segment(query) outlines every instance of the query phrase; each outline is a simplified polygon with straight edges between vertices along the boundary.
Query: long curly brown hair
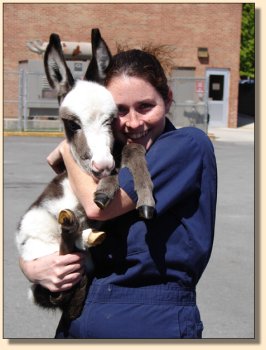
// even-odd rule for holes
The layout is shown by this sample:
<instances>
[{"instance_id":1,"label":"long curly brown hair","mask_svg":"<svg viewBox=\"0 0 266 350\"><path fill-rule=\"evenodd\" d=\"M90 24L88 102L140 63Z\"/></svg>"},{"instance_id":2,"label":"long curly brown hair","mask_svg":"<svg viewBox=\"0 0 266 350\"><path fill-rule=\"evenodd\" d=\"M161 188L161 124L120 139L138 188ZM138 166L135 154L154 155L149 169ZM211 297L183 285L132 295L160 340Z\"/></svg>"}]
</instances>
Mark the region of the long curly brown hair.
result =
<instances>
[{"instance_id":1,"label":"long curly brown hair","mask_svg":"<svg viewBox=\"0 0 266 350\"><path fill-rule=\"evenodd\" d=\"M138 49L142 51L146 52L156 57L157 59L160 63L166 75L169 76L171 72L174 65L175 49L176 49L174 46L170 45L157 45L150 43L143 44L139 46L135 47L130 47L130 46L126 44L116 43L116 49L117 53L134 49Z\"/></svg>"},{"instance_id":2,"label":"long curly brown hair","mask_svg":"<svg viewBox=\"0 0 266 350\"><path fill-rule=\"evenodd\" d=\"M146 45L141 48L129 49L127 45L122 47L121 45L117 47L117 53L112 58L110 66L108 67L105 81L105 85L108 86L112 78L124 74L133 77L138 77L143 79L150 83L161 95L165 102L167 102L169 98L169 89L168 82L165 70L169 70L172 65L170 56L165 53L170 51L167 50L165 45L160 46Z\"/></svg>"}]
</instances>

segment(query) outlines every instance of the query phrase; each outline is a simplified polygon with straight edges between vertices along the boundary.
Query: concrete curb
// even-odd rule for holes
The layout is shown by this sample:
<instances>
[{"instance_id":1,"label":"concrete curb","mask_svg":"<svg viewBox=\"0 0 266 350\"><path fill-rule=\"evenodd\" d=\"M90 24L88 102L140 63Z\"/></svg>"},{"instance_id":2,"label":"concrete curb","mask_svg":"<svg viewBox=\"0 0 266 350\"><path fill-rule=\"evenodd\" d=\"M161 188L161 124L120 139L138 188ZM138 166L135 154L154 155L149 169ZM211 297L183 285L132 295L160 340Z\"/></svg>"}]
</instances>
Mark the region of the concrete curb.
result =
<instances>
[{"instance_id":1,"label":"concrete curb","mask_svg":"<svg viewBox=\"0 0 266 350\"><path fill-rule=\"evenodd\" d=\"M43 137L63 137L65 133L61 132L52 132L34 131L6 131L2 134L7 137L10 136L26 136Z\"/></svg>"},{"instance_id":2,"label":"concrete curb","mask_svg":"<svg viewBox=\"0 0 266 350\"><path fill-rule=\"evenodd\" d=\"M32 131L28 132L12 131L5 131L3 135L6 137L17 136L26 136L31 137L29 136L36 137L64 137L64 133L62 132L40 132L42 131L36 132ZM208 133L209 138L213 141L214 140L216 139L215 135L212 133Z\"/></svg>"}]
</instances>

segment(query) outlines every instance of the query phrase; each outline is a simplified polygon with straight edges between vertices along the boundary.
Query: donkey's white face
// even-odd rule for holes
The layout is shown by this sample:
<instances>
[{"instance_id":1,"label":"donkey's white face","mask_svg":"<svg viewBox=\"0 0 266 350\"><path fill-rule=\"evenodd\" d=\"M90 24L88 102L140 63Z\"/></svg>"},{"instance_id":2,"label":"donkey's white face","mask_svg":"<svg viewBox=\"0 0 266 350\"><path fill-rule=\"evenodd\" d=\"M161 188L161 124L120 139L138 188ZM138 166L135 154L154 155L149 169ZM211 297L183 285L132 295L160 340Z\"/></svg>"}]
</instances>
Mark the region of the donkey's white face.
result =
<instances>
[{"instance_id":1,"label":"donkey's white face","mask_svg":"<svg viewBox=\"0 0 266 350\"><path fill-rule=\"evenodd\" d=\"M111 124L113 119L117 114L117 108L110 92L104 87L94 82L78 80L71 91L66 95L61 104L59 111L60 116L64 124L66 136L70 144L72 153L78 164L87 172L89 172L99 179L103 177L108 176L115 166L114 160L112 155L113 139Z\"/></svg>"},{"instance_id":2,"label":"donkey's white face","mask_svg":"<svg viewBox=\"0 0 266 350\"><path fill-rule=\"evenodd\" d=\"M110 174L115 165L113 157L111 153L113 145L113 137L111 125L113 118L116 117L117 109L111 94L103 85L107 69L111 61L111 55L110 50L101 36L99 29L95 28L91 33L92 56L83 80L79 80L75 83L71 72L66 63L60 37L53 32L50 36L49 43L46 49L44 57L44 65L47 79L51 87L56 90L60 106L59 113L64 124L66 136L71 146L71 150L74 157L77 162L86 172L90 172L96 177L100 179Z\"/></svg>"}]
</instances>

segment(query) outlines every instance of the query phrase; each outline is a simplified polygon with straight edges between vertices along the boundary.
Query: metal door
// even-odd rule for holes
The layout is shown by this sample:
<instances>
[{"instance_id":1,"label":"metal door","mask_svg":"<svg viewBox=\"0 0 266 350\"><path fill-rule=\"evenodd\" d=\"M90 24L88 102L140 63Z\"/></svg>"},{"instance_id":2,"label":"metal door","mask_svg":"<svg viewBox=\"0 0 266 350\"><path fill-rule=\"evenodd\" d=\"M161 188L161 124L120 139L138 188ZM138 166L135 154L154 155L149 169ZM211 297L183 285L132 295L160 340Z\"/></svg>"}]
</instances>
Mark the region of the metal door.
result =
<instances>
[{"instance_id":1,"label":"metal door","mask_svg":"<svg viewBox=\"0 0 266 350\"><path fill-rule=\"evenodd\" d=\"M209 118L209 126L214 127L212 126L223 127L227 127L228 123L228 111L229 89L229 70L225 69L207 69L206 73L207 89L207 98Z\"/></svg>"}]
</instances>

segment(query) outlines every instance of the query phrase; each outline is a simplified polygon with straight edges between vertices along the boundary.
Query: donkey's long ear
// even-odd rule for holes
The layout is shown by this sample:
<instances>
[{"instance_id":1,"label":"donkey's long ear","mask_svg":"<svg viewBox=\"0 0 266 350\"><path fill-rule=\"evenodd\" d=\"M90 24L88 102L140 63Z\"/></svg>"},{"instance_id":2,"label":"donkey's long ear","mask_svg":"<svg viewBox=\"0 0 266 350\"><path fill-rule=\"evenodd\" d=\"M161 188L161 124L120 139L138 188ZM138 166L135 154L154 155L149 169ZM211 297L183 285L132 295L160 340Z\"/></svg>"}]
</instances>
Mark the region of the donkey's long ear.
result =
<instances>
[{"instance_id":1,"label":"donkey's long ear","mask_svg":"<svg viewBox=\"0 0 266 350\"><path fill-rule=\"evenodd\" d=\"M61 102L62 98L69 92L74 84L74 80L72 75L68 67L67 67L62 48L60 38L58 35L53 33L50 37L49 43L46 49L44 57L44 64L46 76L50 86L56 90L59 102Z\"/></svg>"},{"instance_id":2,"label":"donkey's long ear","mask_svg":"<svg viewBox=\"0 0 266 350\"><path fill-rule=\"evenodd\" d=\"M92 54L92 58L89 65L84 78L85 80L94 81L103 84L106 75L106 71L111 61L112 56L109 49L107 45L101 36L100 30L96 28L97 29L92 29L91 36Z\"/></svg>"}]
</instances>

